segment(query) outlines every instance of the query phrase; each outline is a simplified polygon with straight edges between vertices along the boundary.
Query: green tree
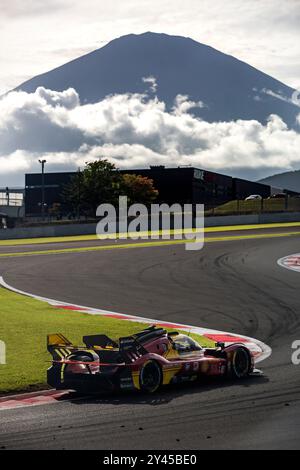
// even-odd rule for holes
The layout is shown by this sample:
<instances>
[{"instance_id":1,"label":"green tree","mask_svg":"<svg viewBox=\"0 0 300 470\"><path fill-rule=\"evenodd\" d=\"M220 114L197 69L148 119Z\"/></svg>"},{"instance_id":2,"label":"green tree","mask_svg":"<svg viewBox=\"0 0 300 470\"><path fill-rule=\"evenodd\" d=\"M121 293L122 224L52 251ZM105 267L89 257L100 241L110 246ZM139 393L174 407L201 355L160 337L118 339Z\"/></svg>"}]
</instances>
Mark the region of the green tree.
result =
<instances>
[{"instance_id":1,"label":"green tree","mask_svg":"<svg viewBox=\"0 0 300 470\"><path fill-rule=\"evenodd\" d=\"M93 162L88 162L83 170L78 172L73 178L70 184L65 189L64 194L66 202L70 204L74 212L83 214L90 216L95 217L97 207L102 203L110 203L116 205L118 201L120 186L122 179L120 172L116 169L115 165L104 159L100 159Z\"/></svg>"},{"instance_id":2,"label":"green tree","mask_svg":"<svg viewBox=\"0 0 300 470\"><path fill-rule=\"evenodd\" d=\"M110 203L114 205L117 204L118 200L121 176L115 165L104 159L93 162L87 163L83 173L83 177L84 201L91 210L93 215L95 215L97 207L102 203Z\"/></svg>"},{"instance_id":3,"label":"green tree","mask_svg":"<svg viewBox=\"0 0 300 470\"><path fill-rule=\"evenodd\" d=\"M50 215L57 218L58 220L61 216L61 204L59 203L53 203L51 207L50 207L48 211L49 215Z\"/></svg>"},{"instance_id":4,"label":"green tree","mask_svg":"<svg viewBox=\"0 0 300 470\"><path fill-rule=\"evenodd\" d=\"M153 187L153 180L136 174L121 174L114 164L105 159L100 159L96 161L87 163L85 168L74 175L71 181L64 189L64 199L67 204L72 210L73 214L95 217L97 208L101 203L109 203L117 207L119 196L124 195L128 197L128 204L139 203L148 205L155 201L158 195L158 191Z\"/></svg>"}]
</instances>

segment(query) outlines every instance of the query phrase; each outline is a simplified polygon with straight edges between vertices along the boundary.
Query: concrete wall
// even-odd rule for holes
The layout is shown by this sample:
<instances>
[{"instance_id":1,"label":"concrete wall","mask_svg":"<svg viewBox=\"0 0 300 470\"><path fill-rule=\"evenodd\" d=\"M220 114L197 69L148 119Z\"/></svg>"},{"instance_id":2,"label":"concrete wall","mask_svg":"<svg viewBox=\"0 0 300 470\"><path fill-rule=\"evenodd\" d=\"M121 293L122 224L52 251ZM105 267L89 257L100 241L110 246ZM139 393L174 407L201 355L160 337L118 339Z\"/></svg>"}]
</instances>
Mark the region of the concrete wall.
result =
<instances>
[{"instance_id":1,"label":"concrete wall","mask_svg":"<svg viewBox=\"0 0 300 470\"><path fill-rule=\"evenodd\" d=\"M20 227L9 229L0 229L0 239L16 239L29 238L52 237L68 236L77 235L87 235L96 233L96 224L67 224L65 225L48 226L30 227Z\"/></svg>"},{"instance_id":2,"label":"concrete wall","mask_svg":"<svg viewBox=\"0 0 300 470\"><path fill-rule=\"evenodd\" d=\"M223 216L207 217L205 220L205 227L223 226L238 225L259 224L293 222L300 222L300 212L287 212L285 213L279 213L273 214L269 213L263 214L237 215L227 216Z\"/></svg>"},{"instance_id":3,"label":"concrete wall","mask_svg":"<svg viewBox=\"0 0 300 470\"><path fill-rule=\"evenodd\" d=\"M22 227L10 229L0 229L0 239L17 239L28 238L51 237L96 234L96 224L67 224L65 225L32 227L22 228ZM236 225L259 224L271 223L300 222L300 215L299 211L294 213L265 214L221 216L207 217L205 220L205 227L212 227Z\"/></svg>"},{"instance_id":4,"label":"concrete wall","mask_svg":"<svg viewBox=\"0 0 300 470\"><path fill-rule=\"evenodd\" d=\"M23 206L4 206L0 205L0 211L1 213L5 213L8 216L14 218L24 217L25 213L25 207Z\"/></svg>"}]
</instances>

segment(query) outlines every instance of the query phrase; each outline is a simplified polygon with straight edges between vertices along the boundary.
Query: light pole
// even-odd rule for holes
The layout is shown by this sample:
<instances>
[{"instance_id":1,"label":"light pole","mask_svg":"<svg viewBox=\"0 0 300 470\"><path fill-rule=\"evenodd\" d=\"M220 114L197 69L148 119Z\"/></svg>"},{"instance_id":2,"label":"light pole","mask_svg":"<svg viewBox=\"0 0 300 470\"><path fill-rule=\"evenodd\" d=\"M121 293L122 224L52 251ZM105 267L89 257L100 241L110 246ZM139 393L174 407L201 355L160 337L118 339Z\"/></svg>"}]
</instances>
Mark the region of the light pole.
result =
<instances>
[{"instance_id":1,"label":"light pole","mask_svg":"<svg viewBox=\"0 0 300 470\"><path fill-rule=\"evenodd\" d=\"M41 160L39 158L39 163L41 164L42 168L42 193L41 210L42 220L44 220L45 201L45 188L44 173L44 169L46 161L45 159Z\"/></svg>"},{"instance_id":2,"label":"light pole","mask_svg":"<svg viewBox=\"0 0 300 470\"><path fill-rule=\"evenodd\" d=\"M11 205L10 204L10 196L9 189L10 188L6 187L6 192L7 206Z\"/></svg>"},{"instance_id":3,"label":"light pole","mask_svg":"<svg viewBox=\"0 0 300 470\"><path fill-rule=\"evenodd\" d=\"M78 185L77 190L78 188L78 192L77 197L78 195L77 202L77 219L80 220L81 198L81 175L82 177L80 166L78 169L78 180L77 178Z\"/></svg>"}]
</instances>

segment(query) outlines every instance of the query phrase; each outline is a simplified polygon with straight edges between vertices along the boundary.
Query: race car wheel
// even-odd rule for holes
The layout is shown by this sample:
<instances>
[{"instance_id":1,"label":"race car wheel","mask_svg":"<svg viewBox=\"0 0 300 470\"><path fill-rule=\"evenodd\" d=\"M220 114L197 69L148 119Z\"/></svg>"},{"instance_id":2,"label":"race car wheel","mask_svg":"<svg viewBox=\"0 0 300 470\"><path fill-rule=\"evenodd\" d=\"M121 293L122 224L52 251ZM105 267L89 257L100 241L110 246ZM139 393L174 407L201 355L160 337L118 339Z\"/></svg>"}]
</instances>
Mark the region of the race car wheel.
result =
<instances>
[{"instance_id":1,"label":"race car wheel","mask_svg":"<svg viewBox=\"0 0 300 470\"><path fill-rule=\"evenodd\" d=\"M241 378L245 377L249 374L251 367L251 360L248 351L244 348L240 347L235 350L231 361L231 373L232 377L237 378Z\"/></svg>"},{"instance_id":2,"label":"race car wheel","mask_svg":"<svg viewBox=\"0 0 300 470\"><path fill-rule=\"evenodd\" d=\"M160 387L162 380L162 372L159 364L155 361L151 360L144 364L140 372L140 387L142 391L149 393L154 393Z\"/></svg>"},{"instance_id":3,"label":"race car wheel","mask_svg":"<svg viewBox=\"0 0 300 470\"><path fill-rule=\"evenodd\" d=\"M73 374L89 374L90 372L90 367L89 365L81 364L85 362L91 363L93 360L90 356L86 355L75 355L77 356L72 356L68 359L73 362L71 363L66 364L65 370L64 371L64 375L67 376Z\"/></svg>"}]
</instances>

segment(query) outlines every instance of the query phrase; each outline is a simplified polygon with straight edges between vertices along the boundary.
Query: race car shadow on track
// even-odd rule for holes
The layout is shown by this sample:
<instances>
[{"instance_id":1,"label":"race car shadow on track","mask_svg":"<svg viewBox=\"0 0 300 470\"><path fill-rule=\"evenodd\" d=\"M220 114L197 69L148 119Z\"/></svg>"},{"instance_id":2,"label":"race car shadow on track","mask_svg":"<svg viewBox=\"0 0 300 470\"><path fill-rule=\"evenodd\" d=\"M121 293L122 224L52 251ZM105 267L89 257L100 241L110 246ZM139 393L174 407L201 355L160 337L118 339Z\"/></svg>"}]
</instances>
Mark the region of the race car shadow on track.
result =
<instances>
[{"instance_id":1,"label":"race car shadow on track","mask_svg":"<svg viewBox=\"0 0 300 470\"><path fill-rule=\"evenodd\" d=\"M264 376L249 377L238 380L223 380L217 377L203 378L201 382L185 383L174 385L170 385L163 387L157 392L153 394L149 394L141 392L123 391L95 393L91 394L82 394L70 391L56 400L60 401L68 401L78 405L95 404L121 405L125 404L144 405L146 404L156 406L165 404L184 395L192 395L199 394L222 388L233 392L236 386L247 388L251 388L252 385L263 385L270 381Z\"/></svg>"}]
</instances>

